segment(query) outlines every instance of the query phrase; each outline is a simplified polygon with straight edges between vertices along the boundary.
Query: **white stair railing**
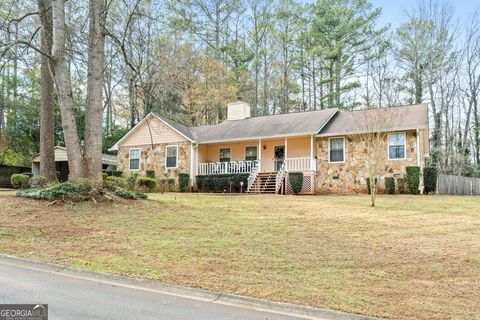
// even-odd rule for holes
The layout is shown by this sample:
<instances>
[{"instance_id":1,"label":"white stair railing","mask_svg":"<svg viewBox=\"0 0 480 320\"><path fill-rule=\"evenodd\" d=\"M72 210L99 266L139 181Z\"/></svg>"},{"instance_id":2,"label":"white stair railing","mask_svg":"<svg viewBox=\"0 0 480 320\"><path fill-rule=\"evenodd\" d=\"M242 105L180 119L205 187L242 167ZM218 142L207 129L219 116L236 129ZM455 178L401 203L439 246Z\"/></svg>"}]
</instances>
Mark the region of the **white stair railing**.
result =
<instances>
[{"instance_id":1,"label":"white stair railing","mask_svg":"<svg viewBox=\"0 0 480 320\"><path fill-rule=\"evenodd\" d=\"M248 178L247 189L247 191L249 191L253 185L253 184L255 181L259 171L260 165L259 167L259 162L260 161L256 160L254 162L254 167L251 173Z\"/></svg>"},{"instance_id":2,"label":"white stair railing","mask_svg":"<svg viewBox=\"0 0 480 320\"><path fill-rule=\"evenodd\" d=\"M281 187L283 178L285 174L286 168L286 161L283 161L283 162L278 171L276 177L276 181L275 179L276 184L275 193L278 193Z\"/></svg>"}]
</instances>

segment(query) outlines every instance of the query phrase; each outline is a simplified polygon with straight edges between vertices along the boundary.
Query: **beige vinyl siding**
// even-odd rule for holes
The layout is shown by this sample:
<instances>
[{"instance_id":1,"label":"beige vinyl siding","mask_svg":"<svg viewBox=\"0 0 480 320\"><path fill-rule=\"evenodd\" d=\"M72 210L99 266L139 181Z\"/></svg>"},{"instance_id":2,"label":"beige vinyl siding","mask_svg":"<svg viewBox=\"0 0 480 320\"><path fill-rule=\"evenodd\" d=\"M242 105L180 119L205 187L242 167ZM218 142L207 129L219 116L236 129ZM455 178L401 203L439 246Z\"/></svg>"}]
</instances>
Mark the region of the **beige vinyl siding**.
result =
<instances>
[{"instance_id":1,"label":"beige vinyl siding","mask_svg":"<svg viewBox=\"0 0 480 320\"><path fill-rule=\"evenodd\" d=\"M161 121L154 117L150 117L148 121L150 125L151 132L153 141L153 144L171 143L183 141L187 141L187 139L178 133L173 129ZM151 144L150 131L146 120L144 122L132 132L121 142L120 147L145 145Z\"/></svg>"},{"instance_id":2,"label":"beige vinyl siding","mask_svg":"<svg viewBox=\"0 0 480 320\"><path fill-rule=\"evenodd\" d=\"M67 156L67 151L62 148L55 148L54 150L54 154L55 154L54 158L56 162L61 161L68 161ZM40 155L38 155L33 158L32 162L40 162Z\"/></svg>"}]
</instances>

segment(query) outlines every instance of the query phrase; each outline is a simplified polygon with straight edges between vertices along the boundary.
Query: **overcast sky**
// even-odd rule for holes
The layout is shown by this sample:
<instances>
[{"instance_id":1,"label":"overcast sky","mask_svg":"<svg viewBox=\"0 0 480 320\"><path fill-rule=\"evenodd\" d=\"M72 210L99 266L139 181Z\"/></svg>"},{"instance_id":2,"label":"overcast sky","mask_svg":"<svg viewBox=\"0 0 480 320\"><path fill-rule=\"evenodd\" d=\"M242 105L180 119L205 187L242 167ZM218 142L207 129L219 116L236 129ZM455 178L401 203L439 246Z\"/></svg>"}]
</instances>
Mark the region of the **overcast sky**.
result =
<instances>
[{"instance_id":1,"label":"overcast sky","mask_svg":"<svg viewBox=\"0 0 480 320\"><path fill-rule=\"evenodd\" d=\"M380 18L380 25L385 25L391 23L393 29L397 28L399 25L407 20L405 12L416 6L417 0L371 0L374 7L382 7L382 14ZM455 11L454 13L457 18L466 18L472 14L476 9L480 9L480 0L450 0L449 3L453 6Z\"/></svg>"}]
</instances>

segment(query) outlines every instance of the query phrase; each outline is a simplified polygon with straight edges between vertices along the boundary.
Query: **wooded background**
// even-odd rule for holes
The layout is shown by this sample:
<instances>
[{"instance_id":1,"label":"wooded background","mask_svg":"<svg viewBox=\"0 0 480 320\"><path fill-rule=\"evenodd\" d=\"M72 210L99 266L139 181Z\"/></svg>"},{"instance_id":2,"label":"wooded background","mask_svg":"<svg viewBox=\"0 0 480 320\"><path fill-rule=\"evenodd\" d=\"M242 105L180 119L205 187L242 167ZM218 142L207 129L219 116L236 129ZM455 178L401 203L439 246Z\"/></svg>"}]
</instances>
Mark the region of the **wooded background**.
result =
<instances>
[{"instance_id":1,"label":"wooded background","mask_svg":"<svg viewBox=\"0 0 480 320\"><path fill-rule=\"evenodd\" d=\"M153 111L189 125L217 124L226 117L226 105L240 96L251 105L253 116L333 108L350 109L418 103L430 103L432 161L444 173L480 177L480 112L478 105L480 94L480 12L472 6L471 16L456 16L453 1L421 1L398 18L403 21L397 29L378 24L382 9L374 7L366 0L324 0L310 1L278 0L191 0L161 1L133 0L107 1L101 4L103 19L99 19L105 38L103 62L98 65L88 56L92 41L92 1L75 1L52 0L55 5L60 1L65 7L65 60L71 83L70 89L80 144L84 142L86 132L87 86L88 73L96 68L103 71L101 99L103 106L103 152L107 149L149 112ZM41 13L49 12L52 1L3 0L0 4L0 165L29 165L33 154L39 152L42 66ZM54 93L54 144L65 145L57 89Z\"/></svg>"}]
</instances>

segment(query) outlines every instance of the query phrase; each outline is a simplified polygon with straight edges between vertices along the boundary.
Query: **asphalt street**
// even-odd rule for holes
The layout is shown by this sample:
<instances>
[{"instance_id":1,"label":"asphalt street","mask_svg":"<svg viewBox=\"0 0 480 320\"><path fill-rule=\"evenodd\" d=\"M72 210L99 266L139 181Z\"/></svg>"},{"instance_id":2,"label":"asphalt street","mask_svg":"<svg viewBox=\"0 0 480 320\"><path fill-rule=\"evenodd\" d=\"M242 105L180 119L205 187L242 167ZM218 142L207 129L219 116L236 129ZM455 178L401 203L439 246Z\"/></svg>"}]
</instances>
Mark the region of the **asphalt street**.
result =
<instances>
[{"instance_id":1,"label":"asphalt street","mask_svg":"<svg viewBox=\"0 0 480 320\"><path fill-rule=\"evenodd\" d=\"M249 303L239 303L235 300L222 298L221 294L210 293L188 288L180 289L174 286L156 285L146 282L77 271L52 265L33 264L23 261L1 257L0 262L0 304L18 303L39 304L48 304L49 319L67 319L71 320L100 319L114 319L207 320L233 319L270 320L303 319L321 319L323 318L303 315L291 311L271 310L268 306Z\"/></svg>"}]
</instances>

